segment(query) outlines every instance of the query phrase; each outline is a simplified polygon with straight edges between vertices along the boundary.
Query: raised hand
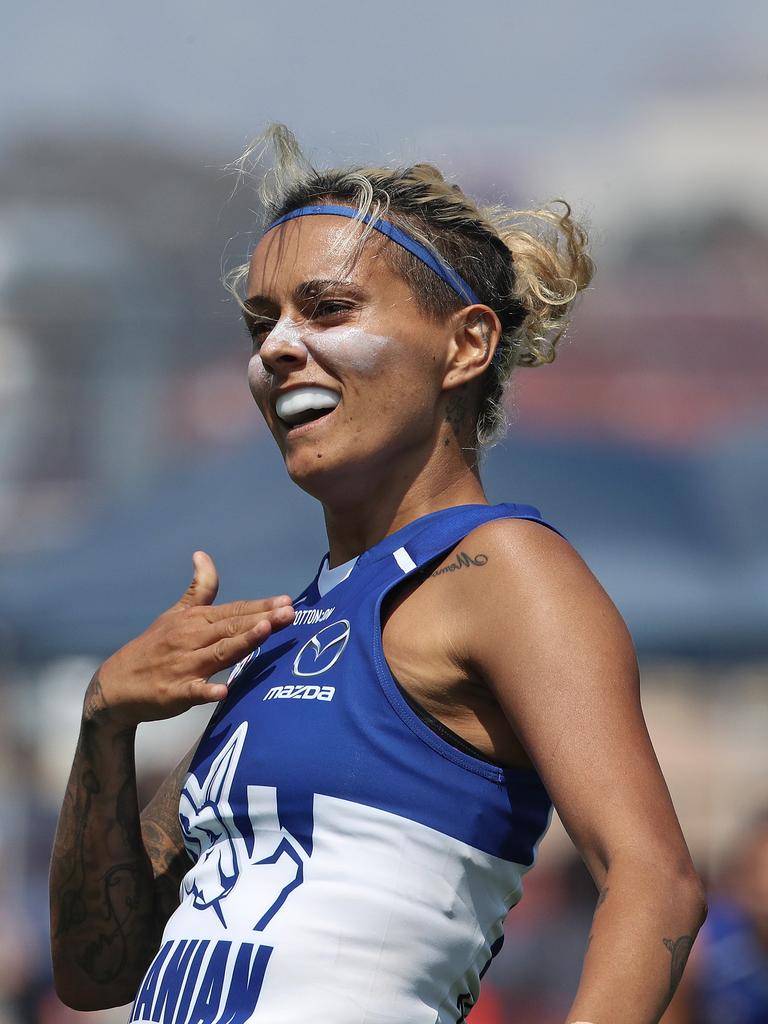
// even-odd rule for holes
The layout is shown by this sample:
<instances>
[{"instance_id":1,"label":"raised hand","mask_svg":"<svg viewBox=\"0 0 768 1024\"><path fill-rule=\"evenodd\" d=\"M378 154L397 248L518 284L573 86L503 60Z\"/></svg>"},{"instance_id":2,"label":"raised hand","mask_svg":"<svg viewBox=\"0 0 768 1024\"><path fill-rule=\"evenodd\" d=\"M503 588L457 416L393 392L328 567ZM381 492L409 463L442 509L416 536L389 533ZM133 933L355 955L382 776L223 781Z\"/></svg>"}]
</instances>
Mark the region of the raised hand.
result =
<instances>
[{"instance_id":1,"label":"raised hand","mask_svg":"<svg viewBox=\"0 0 768 1024\"><path fill-rule=\"evenodd\" d=\"M218 589L218 575L213 560L203 551L193 554L194 575L190 585L177 603L158 617L144 633L128 643L105 661L93 678L86 694L84 713L85 720L106 720L119 727L133 727L141 722L172 717L196 705L218 701L226 697L227 685L208 683L210 677L236 663L258 647L275 630L290 624L295 616L291 600L288 595L219 605L213 605Z\"/></svg>"}]
</instances>

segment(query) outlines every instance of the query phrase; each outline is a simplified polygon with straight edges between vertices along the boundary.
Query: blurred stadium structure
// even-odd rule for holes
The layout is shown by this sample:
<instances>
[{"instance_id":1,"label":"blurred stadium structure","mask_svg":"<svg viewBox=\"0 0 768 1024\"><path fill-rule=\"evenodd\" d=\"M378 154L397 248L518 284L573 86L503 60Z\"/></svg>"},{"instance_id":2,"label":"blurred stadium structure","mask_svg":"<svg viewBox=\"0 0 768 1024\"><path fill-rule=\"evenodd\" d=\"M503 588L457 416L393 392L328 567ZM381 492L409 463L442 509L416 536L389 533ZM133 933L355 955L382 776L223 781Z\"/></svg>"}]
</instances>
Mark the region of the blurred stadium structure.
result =
<instances>
[{"instance_id":1,"label":"blurred stadium structure","mask_svg":"<svg viewBox=\"0 0 768 1024\"><path fill-rule=\"evenodd\" d=\"M73 746L82 691L98 660L144 627L184 587L193 549L203 546L218 560L225 599L297 588L324 550L320 516L288 480L251 403L244 377L248 346L235 309L218 286L221 254L238 261L248 250L254 198L211 167L225 162L148 140L83 131L23 135L0 150L0 684L5 712L0 720L0 853L6 869L0 880L0 1024L57 1023L72 1017L49 992L45 877L52 830ZM768 459L768 206L768 143L754 134L765 95L760 83L711 97L686 94L653 102L619 136L562 153L574 191L592 206L599 274L553 367L520 373L510 396L511 434L488 458L486 476L492 499L532 502L563 530L614 598L633 632L642 662L646 709L655 742L696 861L714 879L742 822L768 799L764 770L768 719ZM521 907L511 914L507 945L492 973L503 1024L559 1022L575 986L595 895L561 831L554 827ZM551 162L513 183L457 156L457 177L471 193L549 197L561 189ZM141 737L146 786L163 773L201 726L197 716L152 728Z\"/></svg>"}]
</instances>

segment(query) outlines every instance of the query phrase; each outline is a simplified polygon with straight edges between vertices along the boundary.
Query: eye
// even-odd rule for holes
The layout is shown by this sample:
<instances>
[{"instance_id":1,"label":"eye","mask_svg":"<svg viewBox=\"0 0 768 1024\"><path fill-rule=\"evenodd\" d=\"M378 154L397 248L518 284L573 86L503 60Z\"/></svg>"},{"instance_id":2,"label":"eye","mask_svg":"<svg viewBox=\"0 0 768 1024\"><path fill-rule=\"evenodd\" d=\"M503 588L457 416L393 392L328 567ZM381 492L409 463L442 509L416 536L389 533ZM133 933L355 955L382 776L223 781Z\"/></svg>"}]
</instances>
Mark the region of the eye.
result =
<instances>
[{"instance_id":1,"label":"eye","mask_svg":"<svg viewBox=\"0 0 768 1024\"><path fill-rule=\"evenodd\" d=\"M323 319L341 316L349 312L352 308L352 304L347 301L328 299L324 299L317 302L312 311L313 318L318 319Z\"/></svg>"},{"instance_id":2,"label":"eye","mask_svg":"<svg viewBox=\"0 0 768 1024\"><path fill-rule=\"evenodd\" d=\"M273 318L264 317L251 314L247 314L245 318L246 327L253 343L255 347L260 346L270 332L274 329L276 322Z\"/></svg>"}]
</instances>

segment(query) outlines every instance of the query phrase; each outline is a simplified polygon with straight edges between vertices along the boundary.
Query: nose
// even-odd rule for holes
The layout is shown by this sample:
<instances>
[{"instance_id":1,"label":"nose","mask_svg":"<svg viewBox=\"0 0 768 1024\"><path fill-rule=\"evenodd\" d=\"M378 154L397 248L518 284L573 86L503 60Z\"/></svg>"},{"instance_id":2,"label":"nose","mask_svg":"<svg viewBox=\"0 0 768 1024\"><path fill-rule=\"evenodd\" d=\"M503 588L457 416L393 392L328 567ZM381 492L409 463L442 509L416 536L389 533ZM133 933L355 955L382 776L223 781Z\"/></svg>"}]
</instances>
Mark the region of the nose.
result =
<instances>
[{"instance_id":1,"label":"nose","mask_svg":"<svg viewBox=\"0 0 768 1024\"><path fill-rule=\"evenodd\" d=\"M287 319L278 321L263 342L259 350L259 354L266 369L273 373L277 373L302 368L307 362L309 358L309 352L301 337L300 329L293 321Z\"/></svg>"}]
</instances>

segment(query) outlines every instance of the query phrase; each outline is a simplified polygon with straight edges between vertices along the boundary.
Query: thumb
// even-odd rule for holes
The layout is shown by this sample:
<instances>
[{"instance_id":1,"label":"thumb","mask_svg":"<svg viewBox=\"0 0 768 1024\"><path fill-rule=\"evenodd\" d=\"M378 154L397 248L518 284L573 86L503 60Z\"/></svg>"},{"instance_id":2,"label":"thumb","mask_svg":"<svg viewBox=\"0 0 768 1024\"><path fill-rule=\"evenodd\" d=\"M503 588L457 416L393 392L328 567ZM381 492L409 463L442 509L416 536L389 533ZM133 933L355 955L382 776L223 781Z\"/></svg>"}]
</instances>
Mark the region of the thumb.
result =
<instances>
[{"instance_id":1,"label":"thumb","mask_svg":"<svg viewBox=\"0 0 768 1024\"><path fill-rule=\"evenodd\" d=\"M212 604L216 597L219 585L218 574L213 560L205 551L195 551L192 557L194 572L192 580L187 589L175 607L180 608Z\"/></svg>"}]
</instances>

